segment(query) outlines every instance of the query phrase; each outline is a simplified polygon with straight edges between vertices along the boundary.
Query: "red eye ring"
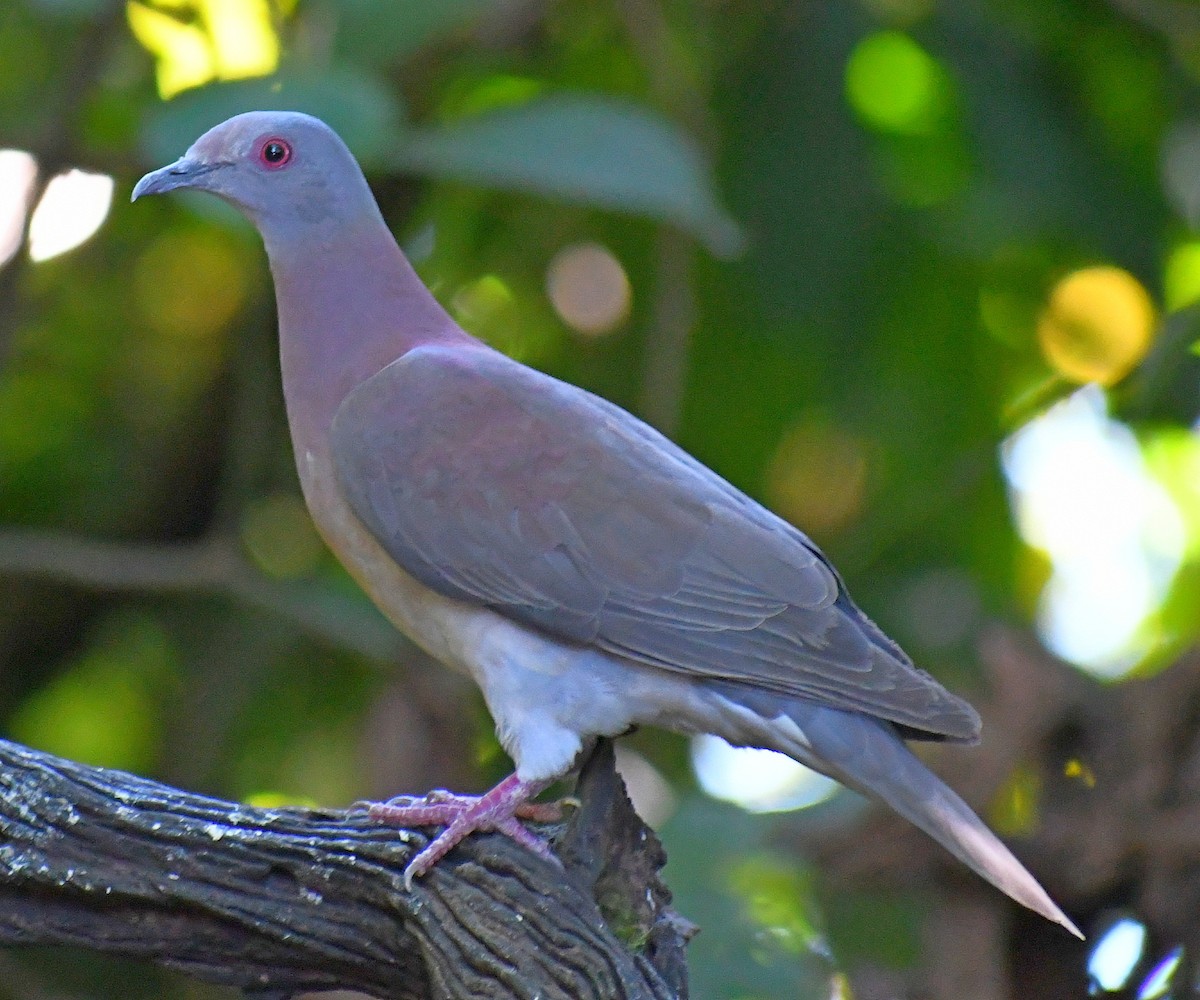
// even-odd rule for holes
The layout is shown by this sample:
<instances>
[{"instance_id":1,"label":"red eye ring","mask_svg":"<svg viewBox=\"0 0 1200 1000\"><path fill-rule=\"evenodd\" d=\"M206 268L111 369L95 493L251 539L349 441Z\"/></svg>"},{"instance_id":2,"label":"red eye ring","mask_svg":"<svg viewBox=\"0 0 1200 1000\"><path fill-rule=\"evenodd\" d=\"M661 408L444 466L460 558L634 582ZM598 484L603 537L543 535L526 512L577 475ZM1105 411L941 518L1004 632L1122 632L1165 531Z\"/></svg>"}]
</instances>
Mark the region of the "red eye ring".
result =
<instances>
[{"instance_id":1,"label":"red eye ring","mask_svg":"<svg viewBox=\"0 0 1200 1000\"><path fill-rule=\"evenodd\" d=\"M292 157L292 146L285 140L278 137L268 137L262 141L259 147L258 157L261 163L265 168L273 170L279 169L287 165Z\"/></svg>"}]
</instances>

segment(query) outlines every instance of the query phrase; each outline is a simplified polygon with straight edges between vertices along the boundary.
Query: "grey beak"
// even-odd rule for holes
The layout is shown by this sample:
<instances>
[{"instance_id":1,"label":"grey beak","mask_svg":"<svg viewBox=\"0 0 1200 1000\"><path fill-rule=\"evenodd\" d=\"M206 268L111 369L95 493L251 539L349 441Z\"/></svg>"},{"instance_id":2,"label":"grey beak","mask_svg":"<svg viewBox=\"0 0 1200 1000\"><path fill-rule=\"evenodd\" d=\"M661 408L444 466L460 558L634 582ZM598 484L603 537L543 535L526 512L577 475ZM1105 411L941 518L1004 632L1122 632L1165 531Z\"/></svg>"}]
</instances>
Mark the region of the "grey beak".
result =
<instances>
[{"instance_id":1,"label":"grey beak","mask_svg":"<svg viewBox=\"0 0 1200 1000\"><path fill-rule=\"evenodd\" d=\"M170 164L148 173L139 180L132 191L131 201L136 201L140 196L159 194L182 188L198 187L197 179L211 172L223 164L217 163L207 163L184 156Z\"/></svg>"}]
</instances>

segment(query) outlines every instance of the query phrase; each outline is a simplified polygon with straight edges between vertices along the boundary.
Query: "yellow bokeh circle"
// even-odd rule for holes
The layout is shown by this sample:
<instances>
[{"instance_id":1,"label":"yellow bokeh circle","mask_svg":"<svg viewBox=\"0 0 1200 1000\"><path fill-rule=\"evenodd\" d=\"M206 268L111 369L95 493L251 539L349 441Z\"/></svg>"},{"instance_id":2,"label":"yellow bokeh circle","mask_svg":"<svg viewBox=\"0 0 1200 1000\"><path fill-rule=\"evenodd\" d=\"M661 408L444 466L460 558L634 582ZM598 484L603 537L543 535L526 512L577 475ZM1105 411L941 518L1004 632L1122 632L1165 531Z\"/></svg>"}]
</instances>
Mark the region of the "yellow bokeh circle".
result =
<instances>
[{"instance_id":1,"label":"yellow bokeh circle","mask_svg":"<svg viewBox=\"0 0 1200 1000\"><path fill-rule=\"evenodd\" d=\"M1051 366L1064 378L1080 383L1091 382L1107 385L1115 384L1137 365L1149 349L1157 322L1155 306L1144 286L1126 270L1110 266L1094 266L1074 271L1055 284L1038 322L1038 338L1044 355Z\"/></svg>"}]
</instances>

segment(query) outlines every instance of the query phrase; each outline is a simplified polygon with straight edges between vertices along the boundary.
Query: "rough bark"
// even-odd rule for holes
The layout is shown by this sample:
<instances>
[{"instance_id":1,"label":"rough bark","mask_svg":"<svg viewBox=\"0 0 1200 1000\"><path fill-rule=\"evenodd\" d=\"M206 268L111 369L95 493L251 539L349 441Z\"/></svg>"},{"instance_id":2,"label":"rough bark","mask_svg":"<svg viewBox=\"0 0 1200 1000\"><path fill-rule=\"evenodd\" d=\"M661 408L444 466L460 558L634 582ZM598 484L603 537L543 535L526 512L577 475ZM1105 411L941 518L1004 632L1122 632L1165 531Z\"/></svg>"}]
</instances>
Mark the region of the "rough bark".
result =
<instances>
[{"instance_id":1,"label":"rough bark","mask_svg":"<svg viewBox=\"0 0 1200 1000\"><path fill-rule=\"evenodd\" d=\"M277 998L308 990L354 989L385 1000L476 998L683 1000L686 992L683 946L689 929L668 907L669 894L656 875L666 859L659 842L634 814L613 766L611 745L603 742L585 766L576 792L581 803L561 826L545 828L566 868L559 869L498 835L474 835L406 893L401 875L408 858L426 842L425 832L382 827L359 812L253 808L188 793L121 772L91 768L0 740L0 944L70 944L153 961L206 980Z\"/></svg>"}]
</instances>

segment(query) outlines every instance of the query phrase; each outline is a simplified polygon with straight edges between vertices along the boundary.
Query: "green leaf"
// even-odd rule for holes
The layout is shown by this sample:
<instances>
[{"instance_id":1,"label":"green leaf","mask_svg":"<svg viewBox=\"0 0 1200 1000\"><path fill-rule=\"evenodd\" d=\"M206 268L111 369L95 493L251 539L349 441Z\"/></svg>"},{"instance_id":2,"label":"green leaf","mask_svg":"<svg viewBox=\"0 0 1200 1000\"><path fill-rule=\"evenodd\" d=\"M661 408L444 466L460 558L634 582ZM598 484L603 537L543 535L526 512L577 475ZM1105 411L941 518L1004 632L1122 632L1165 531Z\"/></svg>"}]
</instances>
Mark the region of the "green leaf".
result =
<instances>
[{"instance_id":1,"label":"green leaf","mask_svg":"<svg viewBox=\"0 0 1200 1000\"><path fill-rule=\"evenodd\" d=\"M31 0L29 6L35 11L50 17L76 21L95 20L106 14L112 5L108 0Z\"/></svg>"},{"instance_id":2,"label":"green leaf","mask_svg":"<svg viewBox=\"0 0 1200 1000\"><path fill-rule=\"evenodd\" d=\"M468 23L490 7L497 7L495 0L360 0L343 0L338 9L337 47L347 59L379 65L397 65L420 48Z\"/></svg>"},{"instance_id":3,"label":"green leaf","mask_svg":"<svg viewBox=\"0 0 1200 1000\"><path fill-rule=\"evenodd\" d=\"M342 67L315 73L294 73L286 71L274 76L205 86L179 95L150 118L143 132L143 148L151 163L167 162L181 155L203 132L232 116L251 109L282 109L306 112L324 120L342 137L366 170L379 165L387 149L395 144L404 112L393 92L372 74Z\"/></svg>"},{"instance_id":4,"label":"green leaf","mask_svg":"<svg viewBox=\"0 0 1200 1000\"><path fill-rule=\"evenodd\" d=\"M391 161L400 168L447 179L547 196L670 222L699 237L716 255L727 256L737 253L743 243L740 227L718 200L704 154L681 128L647 109L621 100L578 94L549 97L475 116L443 128L411 130L396 148Z\"/></svg>"}]
</instances>

